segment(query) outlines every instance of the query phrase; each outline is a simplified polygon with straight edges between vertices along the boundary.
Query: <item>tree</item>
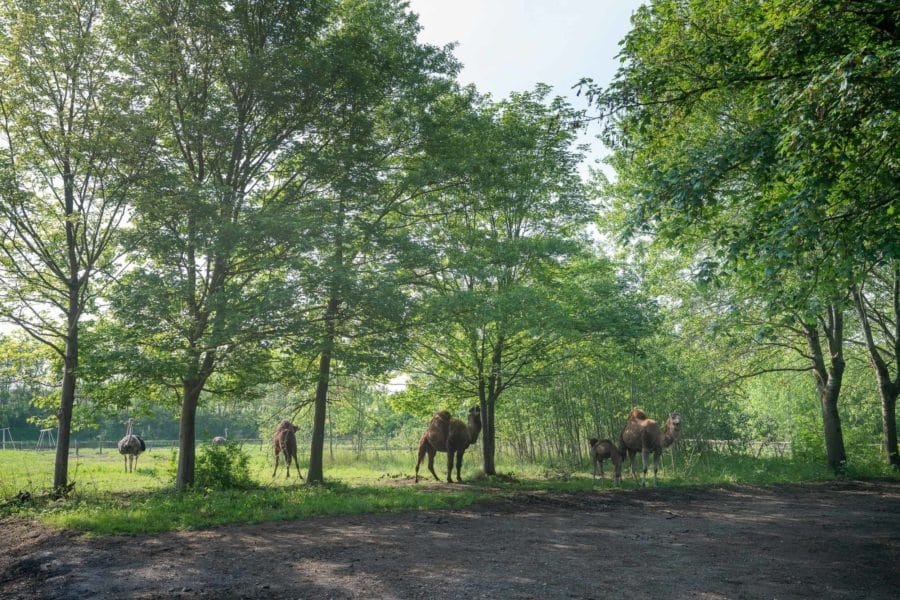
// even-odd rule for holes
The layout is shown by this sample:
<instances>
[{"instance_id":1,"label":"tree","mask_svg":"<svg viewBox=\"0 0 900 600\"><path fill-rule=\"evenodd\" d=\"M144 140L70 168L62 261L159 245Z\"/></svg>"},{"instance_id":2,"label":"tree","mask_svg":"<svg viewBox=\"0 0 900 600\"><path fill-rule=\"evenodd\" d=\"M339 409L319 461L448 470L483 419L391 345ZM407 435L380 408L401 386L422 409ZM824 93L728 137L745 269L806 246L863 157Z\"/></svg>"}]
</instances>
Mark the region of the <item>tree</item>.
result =
<instances>
[{"instance_id":1,"label":"tree","mask_svg":"<svg viewBox=\"0 0 900 600\"><path fill-rule=\"evenodd\" d=\"M135 83L113 44L116 3L99 0L72 2L42 0L0 4L0 128L0 216L0 313L56 353L64 364L57 420L59 426L53 486L62 490L68 483L68 457L79 365L79 335L82 319L91 312L104 279L115 267L115 239L150 150L149 135L137 119Z\"/></svg>"},{"instance_id":2,"label":"tree","mask_svg":"<svg viewBox=\"0 0 900 600\"><path fill-rule=\"evenodd\" d=\"M882 408L882 446L888 463L900 469L900 453L898 453L896 405L897 396L900 391L900 261L895 260L891 263L876 264L852 289L854 304L860 321L864 344L874 371Z\"/></svg>"},{"instance_id":3,"label":"tree","mask_svg":"<svg viewBox=\"0 0 900 600\"><path fill-rule=\"evenodd\" d=\"M896 252L891 233L898 188L895 140L900 130L895 9L887 2L724 2L708 3L662 0L638 9L621 53L622 67L608 89L589 88L588 94L606 122L604 137L614 149L612 160L620 178L610 193L623 201L630 233L651 233L697 258L695 271L702 280L737 283L763 303L771 314L798 315L795 321L807 339L823 409L829 463L836 467L844 457L836 406L843 367L838 345L845 299L853 274L871 253ZM823 367L812 327L818 322L830 330L832 365Z\"/></svg>"},{"instance_id":4,"label":"tree","mask_svg":"<svg viewBox=\"0 0 900 600\"><path fill-rule=\"evenodd\" d=\"M281 171L284 157L313 129L320 112L329 110L343 82L323 53L324 40L338 28L333 2L316 0L218 2L210 0L190 3L134 2L129 11L130 30L122 43L142 77L152 88L148 105L163 127L159 137L159 173L135 207L132 241L136 264L118 289L112 304L122 326L119 342L133 347L126 363L130 375L140 375L176 392L181 406L177 487L184 488L194 481L195 413L203 391L244 389L265 377L271 341L284 333L296 291L283 276L288 258L298 245L288 224L293 210L303 201L302 174Z\"/></svg>"},{"instance_id":5,"label":"tree","mask_svg":"<svg viewBox=\"0 0 900 600\"><path fill-rule=\"evenodd\" d=\"M409 218L402 214L413 200L434 185L434 180L415 166L421 160L424 132L422 121L431 104L451 89L456 65L448 51L417 44L418 23L402 3L390 0L360 2L352 0L340 5L341 31L327 40L324 53L344 82L331 101L336 109L325 112L314 134L305 139L287 167L306 173L305 185L316 190L294 224L308 247L294 271L304 290L299 309L305 316L290 339L292 352L317 355L316 386L308 481L322 482L326 411L333 362L349 375L360 373L377 376L401 364L406 330L404 322L409 310L404 263L410 260Z\"/></svg>"},{"instance_id":6,"label":"tree","mask_svg":"<svg viewBox=\"0 0 900 600\"><path fill-rule=\"evenodd\" d=\"M539 85L534 91L514 95L496 105L485 99L459 120L457 131L448 132L448 146L465 150L454 167L467 175L468 185L445 191L431 209L442 216L424 225L421 235L436 260L423 279L427 294L420 317L414 368L437 384L459 396L477 398L481 408L483 461L485 474L495 475L495 406L502 393L551 365L544 358L552 348L566 342L565 332L570 330L566 309L551 291L566 264L585 249L578 236L591 212L576 169L580 156L573 147L574 133L564 125L576 119L576 113L561 99L548 100L549 87Z\"/></svg>"}]
</instances>

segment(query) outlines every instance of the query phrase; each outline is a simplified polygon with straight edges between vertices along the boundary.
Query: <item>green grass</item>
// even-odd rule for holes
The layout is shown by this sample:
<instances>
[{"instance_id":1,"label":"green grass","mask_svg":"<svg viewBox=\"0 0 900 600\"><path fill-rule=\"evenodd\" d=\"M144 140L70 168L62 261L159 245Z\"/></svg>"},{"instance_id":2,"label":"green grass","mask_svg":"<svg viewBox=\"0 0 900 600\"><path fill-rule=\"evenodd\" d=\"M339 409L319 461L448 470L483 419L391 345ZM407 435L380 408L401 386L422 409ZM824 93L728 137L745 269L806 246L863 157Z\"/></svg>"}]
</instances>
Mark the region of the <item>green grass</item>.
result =
<instances>
[{"instance_id":1,"label":"green grass","mask_svg":"<svg viewBox=\"0 0 900 600\"><path fill-rule=\"evenodd\" d=\"M212 527L217 525L311 518L315 516L465 507L485 498L511 493L541 491L579 492L613 489L609 464L606 481L592 480L589 464L582 467L515 463L502 456L498 457L499 475L488 478L478 476L479 454L470 455L463 470L464 485L446 485L427 478L417 486L411 483L415 457L412 452L369 452L360 458L345 449L326 454L326 485L308 486L294 478L284 480L282 466L277 479L272 480L272 459L263 447L246 447L250 459L250 473L254 488L247 490L197 489L179 493L172 489L172 449L157 449L141 455L135 474L125 473L121 456L108 450L101 455L92 450L70 457L70 480L76 483L74 491L67 499L53 500L49 492L53 470L54 452L0 450L0 517L11 515L37 519L50 526L75 529L91 535L147 533ZM659 483L665 486L701 486L741 483L762 485L847 478L900 478L898 474L882 464L877 454L849 464L843 474L837 476L819 461L706 453L698 456L680 452L673 467L671 455L665 457ZM623 489L635 488L627 467L623 469ZM435 469L443 476L445 463L438 459ZM26 490L31 499L19 501L16 496Z\"/></svg>"}]
</instances>

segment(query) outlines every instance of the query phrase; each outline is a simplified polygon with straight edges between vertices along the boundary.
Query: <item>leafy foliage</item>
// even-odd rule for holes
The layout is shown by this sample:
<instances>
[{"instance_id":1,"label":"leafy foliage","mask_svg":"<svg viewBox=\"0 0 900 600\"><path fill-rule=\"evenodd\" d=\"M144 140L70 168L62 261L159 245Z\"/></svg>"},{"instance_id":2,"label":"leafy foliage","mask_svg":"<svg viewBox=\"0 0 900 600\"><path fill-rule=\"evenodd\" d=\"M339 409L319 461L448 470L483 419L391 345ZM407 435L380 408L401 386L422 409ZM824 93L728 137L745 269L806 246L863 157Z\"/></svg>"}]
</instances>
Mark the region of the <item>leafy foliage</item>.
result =
<instances>
[{"instance_id":1,"label":"leafy foliage","mask_svg":"<svg viewBox=\"0 0 900 600\"><path fill-rule=\"evenodd\" d=\"M252 479L249 470L250 457L237 442L228 442L219 445L213 444L204 445L198 454L196 464L197 474L193 485L199 489L211 488L218 489L248 489L256 485Z\"/></svg>"}]
</instances>

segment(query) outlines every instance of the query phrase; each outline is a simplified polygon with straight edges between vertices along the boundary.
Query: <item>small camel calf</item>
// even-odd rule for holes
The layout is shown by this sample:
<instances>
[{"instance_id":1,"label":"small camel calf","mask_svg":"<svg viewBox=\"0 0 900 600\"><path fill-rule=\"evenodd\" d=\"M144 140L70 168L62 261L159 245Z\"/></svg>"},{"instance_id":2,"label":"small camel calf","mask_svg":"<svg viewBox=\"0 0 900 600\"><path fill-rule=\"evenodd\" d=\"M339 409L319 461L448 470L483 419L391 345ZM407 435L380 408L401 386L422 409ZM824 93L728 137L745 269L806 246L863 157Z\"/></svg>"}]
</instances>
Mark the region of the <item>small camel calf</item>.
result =
<instances>
[{"instance_id":1,"label":"small camel calf","mask_svg":"<svg viewBox=\"0 0 900 600\"><path fill-rule=\"evenodd\" d=\"M300 479L303 479L297 456L297 443L295 434L298 428L287 420L283 420L278 426L273 437L273 444L275 455L275 468L273 472L273 479L276 475L279 464L279 457L283 452L287 468L286 478L290 478L290 467L292 459L296 467L297 473Z\"/></svg>"},{"instance_id":2,"label":"small camel calf","mask_svg":"<svg viewBox=\"0 0 900 600\"><path fill-rule=\"evenodd\" d=\"M617 486L621 481L622 456L619 451L611 441L607 439L599 440L596 437L589 440L590 446L590 455L592 460L593 470L593 477L596 478L598 469L599 468L601 479L605 479L603 464L604 460L611 459L614 466L615 480Z\"/></svg>"}]
</instances>

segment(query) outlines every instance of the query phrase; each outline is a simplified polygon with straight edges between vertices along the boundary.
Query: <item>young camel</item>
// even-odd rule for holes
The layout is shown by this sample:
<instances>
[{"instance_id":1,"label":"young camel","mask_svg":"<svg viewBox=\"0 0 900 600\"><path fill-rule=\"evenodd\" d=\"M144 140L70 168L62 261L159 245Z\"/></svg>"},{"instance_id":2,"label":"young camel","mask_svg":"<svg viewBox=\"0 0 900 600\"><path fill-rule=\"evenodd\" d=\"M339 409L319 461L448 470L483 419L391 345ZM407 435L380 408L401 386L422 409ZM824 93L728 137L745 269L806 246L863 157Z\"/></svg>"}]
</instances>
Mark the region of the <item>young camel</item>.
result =
<instances>
[{"instance_id":1,"label":"young camel","mask_svg":"<svg viewBox=\"0 0 900 600\"><path fill-rule=\"evenodd\" d=\"M605 479L603 464L604 460L611 459L614 466L615 482L618 485L621 481L621 477L622 455L613 443L609 439L598 440L596 437L589 440L590 446L590 455L592 460L593 470L593 476L595 479L599 468L601 479Z\"/></svg>"},{"instance_id":2,"label":"young camel","mask_svg":"<svg viewBox=\"0 0 900 600\"><path fill-rule=\"evenodd\" d=\"M452 482L452 473L455 456L457 482L461 481L461 467L465 450L477 441L482 426L479 406L474 406L469 411L467 423L451 418L449 411L441 411L435 414L420 441L417 463L415 469L415 482L419 481L419 468L425 455L428 454L428 468L436 480L440 480L434 469L434 457L437 452L446 452L448 456L447 463L447 482Z\"/></svg>"},{"instance_id":3,"label":"young camel","mask_svg":"<svg viewBox=\"0 0 900 600\"><path fill-rule=\"evenodd\" d=\"M646 481L648 469L648 456L652 452L654 456L654 466L653 475L654 487L658 486L657 477L662 451L677 441L680 436L681 416L677 413L671 413L667 419L665 433L661 430L657 421L648 418L641 409L635 408L629 413L627 423L620 437L619 451L623 458L627 454L630 461L632 476L637 481L634 465L635 454L640 450L642 459L643 475L641 486L646 486Z\"/></svg>"},{"instance_id":4,"label":"young camel","mask_svg":"<svg viewBox=\"0 0 900 600\"><path fill-rule=\"evenodd\" d=\"M290 468L292 459L296 467L297 473L300 479L303 479L297 456L296 430L299 428L287 420L283 420L277 427L273 437L273 443L275 455L275 468L273 472L273 479L276 475L279 464L279 455L283 452L287 468L286 478L290 478Z\"/></svg>"}]
</instances>

